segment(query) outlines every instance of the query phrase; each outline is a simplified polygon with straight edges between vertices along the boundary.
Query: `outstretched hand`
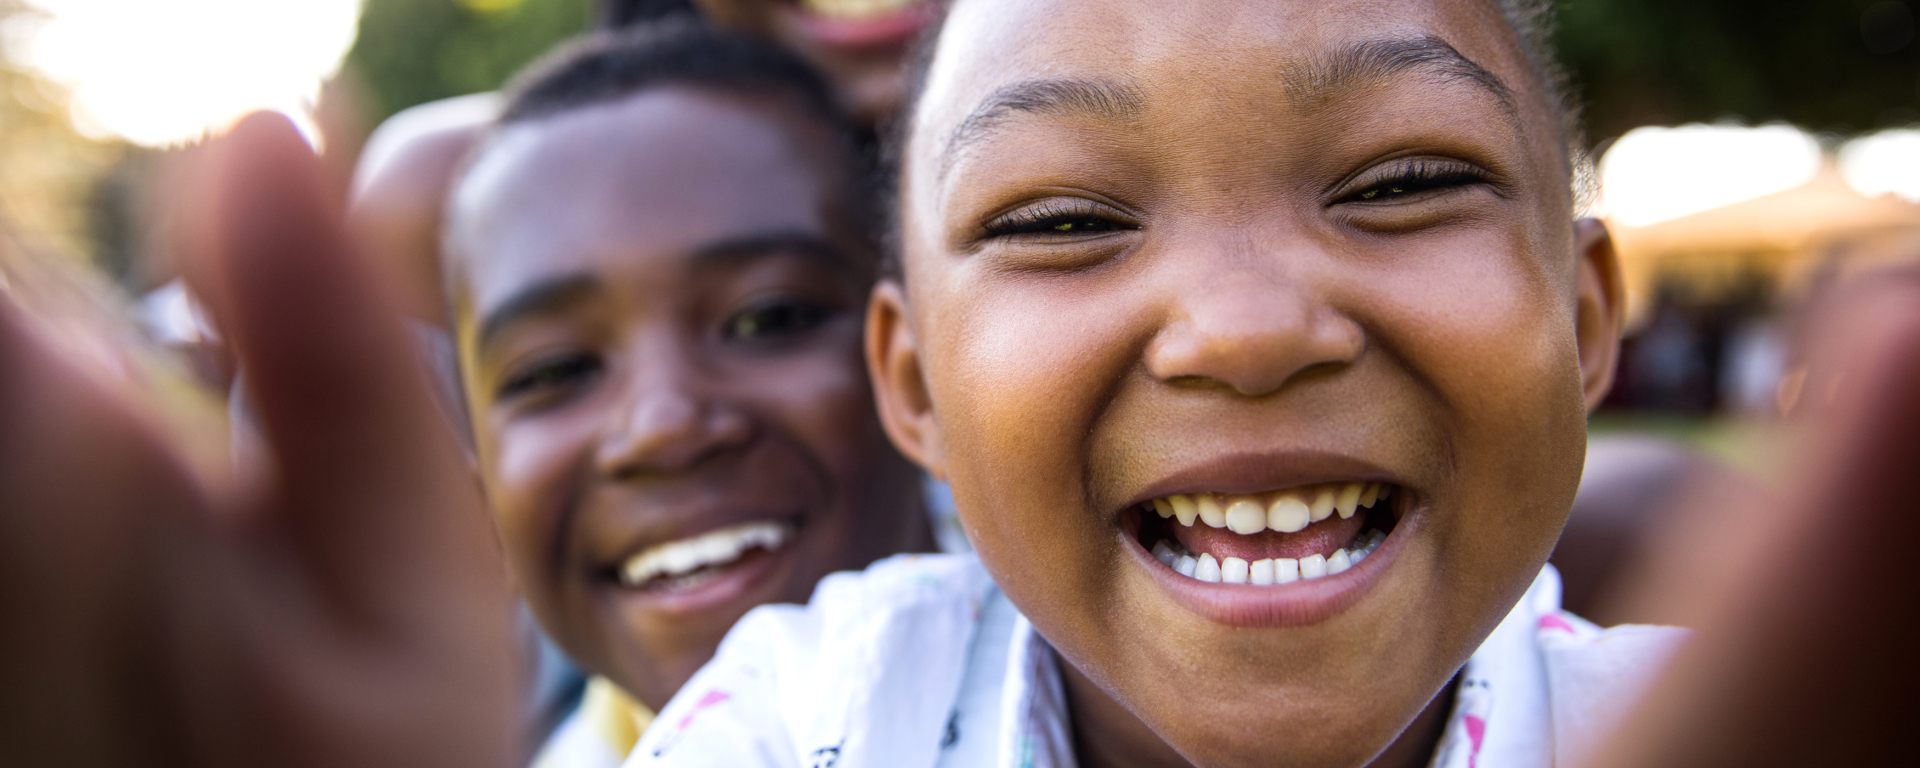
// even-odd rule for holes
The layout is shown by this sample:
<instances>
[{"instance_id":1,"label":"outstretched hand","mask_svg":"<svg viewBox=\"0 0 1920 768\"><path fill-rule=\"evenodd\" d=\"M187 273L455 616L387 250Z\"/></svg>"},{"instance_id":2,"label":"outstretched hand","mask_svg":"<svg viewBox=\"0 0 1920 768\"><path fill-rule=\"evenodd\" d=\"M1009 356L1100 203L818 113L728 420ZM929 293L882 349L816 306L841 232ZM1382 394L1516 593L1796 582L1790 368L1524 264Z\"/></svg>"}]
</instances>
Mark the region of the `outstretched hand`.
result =
<instances>
[{"instance_id":1,"label":"outstretched hand","mask_svg":"<svg viewBox=\"0 0 1920 768\"><path fill-rule=\"evenodd\" d=\"M1907 730L1920 718L1920 658L1914 642L1920 628L1920 479L1920 270L1882 273L1836 293L1814 309L1808 372L1799 405L1806 413L1781 485L1768 490L1705 485L1681 502L1710 512L1690 516L1691 530L1678 530L1643 578L1642 609L1700 628L1643 704L1589 768L1753 768L1819 765L1904 765L1920 761L1920 747Z\"/></svg>"},{"instance_id":2,"label":"outstretched hand","mask_svg":"<svg viewBox=\"0 0 1920 768\"><path fill-rule=\"evenodd\" d=\"M411 355L397 315L353 247L314 157L283 117L249 117L206 154L188 228L196 246L188 272L246 371L268 452L266 479L240 488L213 488L192 472L156 414L72 361L6 294L0 292L0 764L43 766L499 766L512 754L515 671L507 577L478 491Z\"/></svg>"}]
</instances>

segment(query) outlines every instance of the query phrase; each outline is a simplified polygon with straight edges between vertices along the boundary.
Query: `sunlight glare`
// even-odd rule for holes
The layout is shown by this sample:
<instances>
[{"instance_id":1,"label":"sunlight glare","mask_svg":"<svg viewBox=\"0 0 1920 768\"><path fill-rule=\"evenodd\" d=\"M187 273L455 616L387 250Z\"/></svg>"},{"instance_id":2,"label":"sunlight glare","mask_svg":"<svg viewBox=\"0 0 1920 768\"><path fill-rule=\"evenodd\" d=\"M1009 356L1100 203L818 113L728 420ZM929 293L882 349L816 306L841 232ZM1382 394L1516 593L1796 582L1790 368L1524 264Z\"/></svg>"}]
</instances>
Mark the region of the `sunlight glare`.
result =
<instances>
[{"instance_id":1,"label":"sunlight glare","mask_svg":"<svg viewBox=\"0 0 1920 768\"><path fill-rule=\"evenodd\" d=\"M314 140L308 113L323 81L337 71L356 34L361 0L29 0L30 4L48 15L24 36L22 61L72 90L75 126L95 136L118 136L141 145L158 146L190 141L249 112L264 109L287 113Z\"/></svg>"},{"instance_id":2,"label":"sunlight glare","mask_svg":"<svg viewBox=\"0 0 1920 768\"><path fill-rule=\"evenodd\" d=\"M1920 129L1898 129L1884 131L1853 140L1843 147L1839 154L1839 165L1843 177L1857 192L1872 197L1891 194L1909 202L1920 202Z\"/></svg>"},{"instance_id":3,"label":"sunlight glare","mask_svg":"<svg viewBox=\"0 0 1920 768\"><path fill-rule=\"evenodd\" d=\"M1606 151L1598 164L1602 212L1613 221L1632 227L1647 226L1795 188L1813 180L1822 166L1825 154L1816 138L1797 128L1780 124L1752 127L1695 124L1678 127L1643 127L1627 132Z\"/></svg>"}]
</instances>

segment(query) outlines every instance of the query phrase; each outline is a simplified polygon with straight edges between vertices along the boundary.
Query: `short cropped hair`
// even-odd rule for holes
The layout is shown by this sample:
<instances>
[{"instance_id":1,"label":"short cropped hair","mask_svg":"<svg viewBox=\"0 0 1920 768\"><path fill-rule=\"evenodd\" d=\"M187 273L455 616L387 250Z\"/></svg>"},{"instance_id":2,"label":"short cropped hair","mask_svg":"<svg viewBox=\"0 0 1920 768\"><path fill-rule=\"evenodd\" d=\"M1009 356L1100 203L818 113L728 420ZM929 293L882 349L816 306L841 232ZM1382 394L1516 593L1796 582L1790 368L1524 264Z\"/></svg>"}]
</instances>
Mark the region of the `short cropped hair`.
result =
<instances>
[{"instance_id":1,"label":"short cropped hair","mask_svg":"<svg viewBox=\"0 0 1920 768\"><path fill-rule=\"evenodd\" d=\"M595 25L601 29L618 29L641 23L656 21L682 14L694 14L698 12L690 0L598 0L595 5Z\"/></svg>"},{"instance_id":2,"label":"short cropped hair","mask_svg":"<svg viewBox=\"0 0 1920 768\"><path fill-rule=\"evenodd\" d=\"M505 88L506 103L495 127L502 127L614 101L663 85L689 85L758 96L781 95L840 134L849 133L849 124L825 79L802 59L774 45L750 37L717 31L690 16L680 16L623 29L591 33L565 44L520 72Z\"/></svg>"}]
</instances>

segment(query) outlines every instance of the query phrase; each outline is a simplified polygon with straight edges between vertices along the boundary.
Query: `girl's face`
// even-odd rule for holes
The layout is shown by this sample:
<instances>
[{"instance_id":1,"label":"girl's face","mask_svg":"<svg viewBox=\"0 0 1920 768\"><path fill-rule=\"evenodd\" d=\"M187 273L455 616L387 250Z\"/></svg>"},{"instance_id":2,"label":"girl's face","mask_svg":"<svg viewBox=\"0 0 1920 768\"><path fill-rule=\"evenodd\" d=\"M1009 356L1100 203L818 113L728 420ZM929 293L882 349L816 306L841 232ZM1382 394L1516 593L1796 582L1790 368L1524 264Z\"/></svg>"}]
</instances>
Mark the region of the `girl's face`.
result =
<instances>
[{"instance_id":1,"label":"girl's face","mask_svg":"<svg viewBox=\"0 0 1920 768\"><path fill-rule=\"evenodd\" d=\"M1437 693L1536 576L1558 534L1580 478L1586 407L1605 392L1615 349L1615 265L1602 229L1574 221L1557 115L1508 29L1489 3L1425 0L1034 2L964 0L949 16L915 113L901 181L905 285L882 283L869 312L868 357L889 431L907 453L950 480L967 528L995 579L1069 662L1077 725L1118 710L1106 733L1144 726L1188 759L1211 765L1360 765L1385 748Z\"/></svg>"},{"instance_id":2,"label":"girl's face","mask_svg":"<svg viewBox=\"0 0 1920 768\"><path fill-rule=\"evenodd\" d=\"M860 365L861 315L873 268L869 241L850 218L846 153L825 126L774 98L753 99L664 86L619 101L508 127L486 149L461 186L452 211L456 326L482 472L519 585L543 624L572 656L658 708L707 660L738 617L763 602L804 602L819 578L926 542L924 518L917 517L918 473L885 442Z\"/></svg>"}]
</instances>

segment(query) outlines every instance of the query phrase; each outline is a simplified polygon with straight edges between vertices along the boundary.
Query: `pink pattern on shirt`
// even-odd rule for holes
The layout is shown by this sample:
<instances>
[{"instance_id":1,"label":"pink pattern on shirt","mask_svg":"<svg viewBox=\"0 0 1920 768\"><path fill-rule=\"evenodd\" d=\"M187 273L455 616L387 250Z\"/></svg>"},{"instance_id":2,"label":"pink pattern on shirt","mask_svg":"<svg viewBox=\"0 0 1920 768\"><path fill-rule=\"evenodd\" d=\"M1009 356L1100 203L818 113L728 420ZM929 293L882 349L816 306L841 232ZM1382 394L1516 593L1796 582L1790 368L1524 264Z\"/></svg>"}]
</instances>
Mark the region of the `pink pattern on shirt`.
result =
<instances>
[{"instance_id":1,"label":"pink pattern on shirt","mask_svg":"<svg viewBox=\"0 0 1920 768\"><path fill-rule=\"evenodd\" d=\"M677 725L677 730L684 731L696 716L705 709L725 701L730 697L727 693L717 690L712 690L703 695Z\"/></svg>"},{"instance_id":2,"label":"pink pattern on shirt","mask_svg":"<svg viewBox=\"0 0 1920 768\"><path fill-rule=\"evenodd\" d=\"M1548 629L1555 629L1567 632L1571 634L1578 633L1574 626L1556 614L1548 614L1541 617L1538 622L1538 627L1543 630Z\"/></svg>"},{"instance_id":3,"label":"pink pattern on shirt","mask_svg":"<svg viewBox=\"0 0 1920 768\"><path fill-rule=\"evenodd\" d=\"M1471 750L1469 754L1469 768L1477 768L1477 756L1481 749L1484 739L1486 724L1482 718L1472 715L1467 715L1464 719L1464 724L1471 743Z\"/></svg>"}]
</instances>

